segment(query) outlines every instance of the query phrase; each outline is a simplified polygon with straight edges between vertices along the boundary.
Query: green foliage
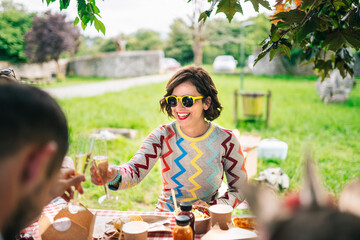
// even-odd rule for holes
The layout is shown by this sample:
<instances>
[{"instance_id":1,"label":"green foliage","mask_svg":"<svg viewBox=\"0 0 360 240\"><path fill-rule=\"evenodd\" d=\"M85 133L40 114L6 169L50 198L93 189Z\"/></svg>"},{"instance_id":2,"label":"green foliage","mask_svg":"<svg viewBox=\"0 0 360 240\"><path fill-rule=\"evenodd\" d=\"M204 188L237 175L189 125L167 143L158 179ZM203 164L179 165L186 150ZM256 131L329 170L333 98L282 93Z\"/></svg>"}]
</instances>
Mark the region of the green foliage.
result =
<instances>
[{"instance_id":1,"label":"green foliage","mask_svg":"<svg viewBox=\"0 0 360 240\"><path fill-rule=\"evenodd\" d=\"M345 77L347 73L353 76L353 58L348 49L351 47L357 50L360 48L360 21L354 21L354 19L360 19L360 15L359 4L354 4L348 1L303 1L301 5L295 9L289 11L277 13L273 19L279 21L272 26L272 30L267 40L263 42L262 51L256 61L260 60L266 54L270 52L271 56L275 54L274 52L284 53L290 56L289 50L293 46L298 45L305 50L303 52L302 60L314 63L314 67L318 72L322 79L329 76L329 72L336 68L340 71L341 75Z\"/></svg>"},{"instance_id":2,"label":"green foliage","mask_svg":"<svg viewBox=\"0 0 360 240\"><path fill-rule=\"evenodd\" d=\"M277 54L285 54L290 58L291 48L295 46L300 46L304 51L301 61L313 63L315 68L323 80L334 69L338 69L343 77L348 73L354 75L353 66L354 57L348 52L348 48L360 49L360 4L358 0L354 1L329 0L276 0L276 12L273 18L274 22L269 35L262 43L262 50L256 59L255 63L270 53L270 61ZM210 8L200 15L199 21L206 20L214 9L217 9L216 13L223 12L226 16L230 23L236 13L243 13L242 8L239 1L231 0L208 0L211 4ZM259 5L271 10L268 0L245 0L251 2L255 11L259 12ZM342 56L348 56L343 59Z\"/></svg>"},{"instance_id":3,"label":"green foliage","mask_svg":"<svg viewBox=\"0 0 360 240\"><path fill-rule=\"evenodd\" d=\"M94 24L95 29L99 32L100 31L105 35L106 30L105 26L101 20L100 11L96 4L96 0L75 0L77 1L77 5L78 15L75 19L74 21L74 25L77 25L81 20L81 26L84 30L89 24L90 26ZM69 5L70 1L71 0L46 0L47 5L48 5L53 2L59 1L60 3L60 10L67 9Z\"/></svg>"},{"instance_id":4,"label":"green foliage","mask_svg":"<svg viewBox=\"0 0 360 240\"><path fill-rule=\"evenodd\" d=\"M158 32L151 30L144 29L140 29L134 34L136 35L131 35L127 37L127 49L130 50L158 50L162 49L163 45L163 43Z\"/></svg>"},{"instance_id":5,"label":"green foliage","mask_svg":"<svg viewBox=\"0 0 360 240\"><path fill-rule=\"evenodd\" d=\"M193 61L194 55L192 47L193 42L191 34L191 30L189 26L185 22L183 19L175 19L173 23L170 27L171 31L169 34L169 38L166 42L164 51L166 56L174 58L180 62L183 65L187 64Z\"/></svg>"},{"instance_id":6,"label":"green foliage","mask_svg":"<svg viewBox=\"0 0 360 240\"><path fill-rule=\"evenodd\" d=\"M234 15L238 12L242 14L243 14L243 10L239 0L209 0L207 1L211 2L211 7L207 10L202 13L201 14L199 18L199 22L202 20L206 21L207 17L209 17L212 12L215 8L216 7L217 9L216 14L221 12L225 14L229 22L233 21L232 20ZM266 0L245 0L245 2L250 1L257 12L259 11L259 5L263 6L264 7L269 10L271 10L270 3ZM191 3L192 0L187 1Z\"/></svg>"},{"instance_id":7,"label":"green foliage","mask_svg":"<svg viewBox=\"0 0 360 240\"><path fill-rule=\"evenodd\" d=\"M211 19L206 22L205 37L208 40L204 47L204 64L213 64L214 58L218 55L231 55L235 57L240 65L244 64L240 60L240 47L242 43L241 28L241 24L244 22L234 21L230 24L228 21L221 19ZM257 15L259 16L248 19L249 21L253 21L255 25L251 25L242 29L244 32L245 56L245 60L250 55L258 48L258 44L263 38L267 36L270 28L270 23L267 17L263 14Z\"/></svg>"},{"instance_id":8,"label":"green foliage","mask_svg":"<svg viewBox=\"0 0 360 240\"><path fill-rule=\"evenodd\" d=\"M117 50L117 46L114 39L115 38L111 38L106 40L100 45L100 49L99 47L100 52L113 52Z\"/></svg>"},{"instance_id":9,"label":"green foliage","mask_svg":"<svg viewBox=\"0 0 360 240\"><path fill-rule=\"evenodd\" d=\"M16 63L27 61L27 57L25 55L25 47L24 34L31 28L33 15L32 13L28 13L23 9L22 5L17 5L10 1L2 1L0 7L0 60L10 61Z\"/></svg>"},{"instance_id":10,"label":"green foliage","mask_svg":"<svg viewBox=\"0 0 360 240\"><path fill-rule=\"evenodd\" d=\"M258 172L270 167L281 167L290 177L290 190L298 190L302 183L303 170L302 168L305 146L311 146L315 160L319 166L321 177L325 186L330 192L338 194L347 182L359 176L360 168L360 127L357 121L360 117L360 111L356 111L360 106L360 88L354 89L351 93L347 103L324 106L322 102L314 92L314 84L317 77L299 77L281 76L267 77L247 76L245 90L272 90L272 102L270 127L266 128L255 124L241 124L238 130L242 133L247 132L261 135L262 139L273 137L288 143L289 149L286 160L277 164L258 160ZM128 139L124 137L108 142L109 161L113 164L118 164L127 162L139 148L144 138L154 129L160 125L172 121L160 112L158 101L164 93L165 82L129 89L125 91L87 98L77 98L61 100L60 104L65 111L71 131L71 140L79 133L107 127L136 129L138 133L135 139ZM121 210L132 210L153 211L158 195L161 190L161 175L159 161L157 165L140 184L131 189L110 193L119 196L120 201L105 206L97 204L97 197L103 195L103 187L90 184L90 176L87 172L84 195L80 201L90 208L101 208ZM219 100L225 108L216 123L228 129L234 129L233 116L233 98L234 90L239 88L239 76L212 75L213 79L219 92ZM73 157L71 149L69 155Z\"/></svg>"}]
</instances>

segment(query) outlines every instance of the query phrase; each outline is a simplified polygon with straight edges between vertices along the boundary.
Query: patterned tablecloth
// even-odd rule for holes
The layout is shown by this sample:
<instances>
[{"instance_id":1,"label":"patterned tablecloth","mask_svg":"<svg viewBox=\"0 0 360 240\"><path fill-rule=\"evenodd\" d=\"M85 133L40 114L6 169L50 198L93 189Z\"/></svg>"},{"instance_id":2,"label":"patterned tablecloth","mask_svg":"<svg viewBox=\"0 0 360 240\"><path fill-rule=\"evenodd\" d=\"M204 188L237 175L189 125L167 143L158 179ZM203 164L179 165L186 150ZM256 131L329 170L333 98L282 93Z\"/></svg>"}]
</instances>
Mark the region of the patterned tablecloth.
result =
<instances>
[{"instance_id":1,"label":"patterned tablecloth","mask_svg":"<svg viewBox=\"0 0 360 240\"><path fill-rule=\"evenodd\" d=\"M94 214L96 213L96 217L116 218L131 215L154 215L167 217L170 221L170 226L172 230L175 226L175 218L172 212L148 212L126 211L107 210L99 209L88 209ZM62 204L49 204L43 209L42 215L45 215L51 219L66 205ZM148 233L148 240L160 240L173 239L171 233L165 232L158 232L154 233ZM36 240L40 240L39 230L39 226L37 222L31 225L24 229L24 231L33 235ZM237 207L241 209L249 208L245 200L243 203ZM196 240L200 240L204 234L196 234L195 237Z\"/></svg>"},{"instance_id":2,"label":"patterned tablecloth","mask_svg":"<svg viewBox=\"0 0 360 240\"><path fill-rule=\"evenodd\" d=\"M170 221L170 226L172 230L175 225L175 219L173 213L169 212L147 212L125 211L106 210L100 209L89 209L92 213L99 217L115 218L130 215L152 215L163 216L167 217ZM50 218L52 218L65 206L63 205L50 204L43 209L42 215L46 215ZM154 233L148 233L148 240L158 240L173 239L171 233L165 232L158 232ZM24 229L24 231L33 235L36 240L40 240L39 229L38 223L37 222ZM195 239L200 240L204 234L196 234Z\"/></svg>"}]
</instances>

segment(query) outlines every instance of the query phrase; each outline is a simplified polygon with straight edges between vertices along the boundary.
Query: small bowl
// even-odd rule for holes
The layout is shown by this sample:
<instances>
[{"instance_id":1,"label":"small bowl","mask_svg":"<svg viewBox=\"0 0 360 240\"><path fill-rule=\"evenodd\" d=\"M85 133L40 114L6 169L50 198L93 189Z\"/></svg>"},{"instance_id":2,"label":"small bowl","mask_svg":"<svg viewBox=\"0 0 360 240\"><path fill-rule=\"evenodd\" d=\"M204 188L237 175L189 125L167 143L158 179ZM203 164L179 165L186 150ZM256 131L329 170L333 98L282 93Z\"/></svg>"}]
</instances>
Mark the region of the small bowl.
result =
<instances>
[{"instance_id":1,"label":"small bowl","mask_svg":"<svg viewBox=\"0 0 360 240\"><path fill-rule=\"evenodd\" d=\"M210 223L211 219L209 209L203 206L194 205L193 208L199 210L200 212L207 211L209 217L208 218L200 219L196 219L195 217L195 233L198 234L202 234L208 232L210 229Z\"/></svg>"},{"instance_id":2,"label":"small bowl","mask_svg":"<svg viewBox=\"0 0 360 240\"><path fill-rule=\"evenodd\" d=\"M194 229L195 227L195 233L198 234L202 234L208 232L210 229L210 223L211 219L209 209L206 207L198 205L193 205L193 209L197 209L198 211L202 212L206 211L208 216L210 217L202 219L196 219L195 217ZM180 209L178 207L178 209L174 211L174 216L176 216L180 213Z\"/></svg>"}]
</instances>

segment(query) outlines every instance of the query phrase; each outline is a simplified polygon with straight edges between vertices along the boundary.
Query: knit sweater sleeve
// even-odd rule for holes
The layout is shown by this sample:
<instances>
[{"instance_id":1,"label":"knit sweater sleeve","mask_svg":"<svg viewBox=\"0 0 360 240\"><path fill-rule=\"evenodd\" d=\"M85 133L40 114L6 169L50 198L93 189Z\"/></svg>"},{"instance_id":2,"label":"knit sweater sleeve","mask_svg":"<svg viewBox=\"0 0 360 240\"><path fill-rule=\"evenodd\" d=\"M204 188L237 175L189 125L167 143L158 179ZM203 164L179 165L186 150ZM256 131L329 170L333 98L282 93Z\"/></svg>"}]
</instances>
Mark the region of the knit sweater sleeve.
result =
<instances>
[{"instance_id":1,"label":"knit sweater sleeve","mask_svg":"<svg viewBox=\"0 0 360 240\"><path fill-rule=\"evenodd\" d=\"M134 186L141 182L154 166L156 162L161 155L161 152L164 136L165 127L161 126L160 127L152 131L146 138L143 142L140 148L131 159L131 160L126 163L119 166L119 172L121 175L122 179L118 189L126 189Z\"/></svg>"},{"instance_id":2,"label":"knit sweater sleeve","mask_svg":"<svg viewBox=\"0 0 360 240\"><path fill-rule=\"evenodd\" d=\"M225 149L225 153L223 157L223 162L224 170L228 186L228 188L224 195L218 198L210 203L211 205L216 204L225 204L230 205L234 208L243 201L244 201L245 197L243 192L244 188L247 183L247 173L245 167L245 163L244 158L239 141L232 133L231 131L228 131L229 137L229 141L224 143Z\"/></svg>"}]
</instances>

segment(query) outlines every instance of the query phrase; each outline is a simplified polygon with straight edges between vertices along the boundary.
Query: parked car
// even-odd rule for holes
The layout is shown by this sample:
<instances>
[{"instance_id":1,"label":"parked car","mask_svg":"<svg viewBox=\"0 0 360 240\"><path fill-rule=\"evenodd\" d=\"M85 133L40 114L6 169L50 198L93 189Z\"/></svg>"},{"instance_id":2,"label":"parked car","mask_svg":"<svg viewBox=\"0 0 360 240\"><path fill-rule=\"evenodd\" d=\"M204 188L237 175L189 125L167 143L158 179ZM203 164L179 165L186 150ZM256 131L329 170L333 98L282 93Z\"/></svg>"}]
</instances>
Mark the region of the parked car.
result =
<instances>
[{"instance_id":1,"label":"parked car","mask_svg":"<svg viewBox=\"0 0 360 240\"><path fill-rule=\"evenodd\" d=\"M213 68L215 72L223 71L230 72L234 72L236 68L237 62L232 55L221 55L216 57L213 64Z\"/></svg>"},{"instance_id":2,"label":"parked car","mask_svg":"<svg viewBox=\"0 0 360 240\"><path fill-rule=\"evenodd\" d=\"M161 62L161 68L162 72L173 71L174 71L180 68L181 66L181 65L176 59L172 58L163 58Z\"/></svg>"}]
</instances>

